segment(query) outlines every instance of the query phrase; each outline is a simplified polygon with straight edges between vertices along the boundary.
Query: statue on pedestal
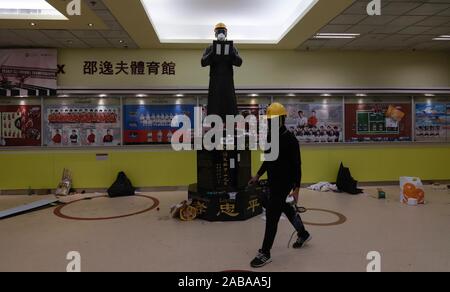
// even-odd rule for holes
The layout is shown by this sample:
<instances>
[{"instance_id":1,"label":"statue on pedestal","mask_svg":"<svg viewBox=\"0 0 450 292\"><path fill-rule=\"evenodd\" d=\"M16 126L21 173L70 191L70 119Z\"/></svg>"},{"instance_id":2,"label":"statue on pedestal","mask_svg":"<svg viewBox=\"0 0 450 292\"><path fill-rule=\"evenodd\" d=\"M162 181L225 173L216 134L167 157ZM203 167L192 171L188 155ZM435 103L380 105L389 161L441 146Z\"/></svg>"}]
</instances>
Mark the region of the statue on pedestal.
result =
<instances>
[{"instance_id":1,"label":"statue on pedestal","mask_svg":"<svg viewBox=\"0 0 450 292\"><path fill-rule=\"evenodd\" d=\"M208 98L207 114L211 115L215 114L221 116L225 123L226 115L237 115L237 104L235 91L233 66L241 67L243 61L234 45L232 41L227 41L227 29L225 24L220 23L215 26L215 33L217 40L207 48L202 58L201 63L203 67L210 66L210 78Z\"/></svg>"}]
</instances>

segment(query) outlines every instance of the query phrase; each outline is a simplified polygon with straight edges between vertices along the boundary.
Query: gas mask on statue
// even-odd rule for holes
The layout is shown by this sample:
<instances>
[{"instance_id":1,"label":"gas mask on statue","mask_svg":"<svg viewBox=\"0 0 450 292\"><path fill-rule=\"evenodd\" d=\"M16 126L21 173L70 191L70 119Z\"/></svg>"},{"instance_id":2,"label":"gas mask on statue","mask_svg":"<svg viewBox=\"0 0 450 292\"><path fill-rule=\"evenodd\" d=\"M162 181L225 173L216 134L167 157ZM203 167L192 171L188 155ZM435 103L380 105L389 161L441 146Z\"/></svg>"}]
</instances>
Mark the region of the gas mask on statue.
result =
<instances>
[{"instance_id":1,"label":"gas mask on statue","mask_svg":"<svg viewBox=\"0 0 450 292\"><path fill-rule=\"evenodd\" d=\"M226 41L227 37L227 31L224 29L220 29L216 31L216 37L218 41Z\"/></svg>"}]
</instances>

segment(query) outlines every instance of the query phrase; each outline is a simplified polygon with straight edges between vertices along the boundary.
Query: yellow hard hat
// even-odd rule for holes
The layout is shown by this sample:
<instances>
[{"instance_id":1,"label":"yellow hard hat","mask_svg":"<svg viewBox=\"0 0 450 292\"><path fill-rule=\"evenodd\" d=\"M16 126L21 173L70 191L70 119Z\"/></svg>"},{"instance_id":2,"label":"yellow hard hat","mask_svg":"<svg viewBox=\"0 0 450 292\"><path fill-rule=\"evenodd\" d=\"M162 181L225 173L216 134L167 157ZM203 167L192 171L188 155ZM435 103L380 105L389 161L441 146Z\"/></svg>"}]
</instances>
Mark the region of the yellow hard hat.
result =
<instances>
[{"instance_id":1,"label":"yellow hard hat","mask_svg":"<svg viewBox=\"0 0 450 292\"><path fill-rule=\"evenodd\" d=\"M225 24L223 23L218 23L215 27L215 31L220 30L218 29L223 29L227 30L227 28Z\"/></svg>"},{"instance_id":2,"label":"yellow hard hat","mask_svg":"<svg viewBox=\"0 0 450 292\"><path fill-rule=\"evenodd\" d=\"M288 114L286 109L281 103L275 102L270 105L267 110L267 115L268 119L271 119L276 117L285 116Z\"/></svg>"}]
</instances>

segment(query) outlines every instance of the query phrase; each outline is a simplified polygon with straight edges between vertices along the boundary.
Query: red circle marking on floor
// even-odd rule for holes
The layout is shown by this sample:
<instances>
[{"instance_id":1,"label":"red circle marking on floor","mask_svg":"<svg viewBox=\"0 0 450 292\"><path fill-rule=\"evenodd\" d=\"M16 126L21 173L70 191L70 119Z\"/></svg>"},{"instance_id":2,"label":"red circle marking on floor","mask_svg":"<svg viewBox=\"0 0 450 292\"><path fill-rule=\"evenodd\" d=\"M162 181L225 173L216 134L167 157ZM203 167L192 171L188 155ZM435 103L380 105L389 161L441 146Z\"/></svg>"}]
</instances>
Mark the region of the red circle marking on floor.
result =
<instances>
[{"instance_id":1,"label":"red circle marking on floor","mask_svg":"<svg viewBox=\"0 0 450 292\"><path fill-rule=\"evenodd\" d=\"M142 195L136 195L134 196L145 198L153 201L153 205L151 207L147 208L144 210L128 214L117 216L105 217L91 218L75 217L66 215L62 213L63 208L64 208L75 203L82 201L84 201L84 199L77 200L58 207L54 210L54 214L59 217L66 219L74 220L87 221L108 220L116 219L138 215L143 213L148 212L159 206L159 200L150 196ZM96 197L99 198L105 198L103 197ZM95 199L97 198L93 198L91 199Z\"/></svg>"},{"instance_id":2,"label":"red circle marking on floor","mask_svg":"<svg viewBox=\"0 0 450 292\"><path fill-rule=\"evenodd\" d=\"M338 217L338 220L334 222L328 223L313 223L304 221L302 222L306 225L315 226L333 226L340 225L346 222L347 220L346 216L343 215L343 214L333 211L324 209L320 209L308 208L307 211L316 211L323 212L327 213L332 214Z\"/></svg>"}]
</instances>

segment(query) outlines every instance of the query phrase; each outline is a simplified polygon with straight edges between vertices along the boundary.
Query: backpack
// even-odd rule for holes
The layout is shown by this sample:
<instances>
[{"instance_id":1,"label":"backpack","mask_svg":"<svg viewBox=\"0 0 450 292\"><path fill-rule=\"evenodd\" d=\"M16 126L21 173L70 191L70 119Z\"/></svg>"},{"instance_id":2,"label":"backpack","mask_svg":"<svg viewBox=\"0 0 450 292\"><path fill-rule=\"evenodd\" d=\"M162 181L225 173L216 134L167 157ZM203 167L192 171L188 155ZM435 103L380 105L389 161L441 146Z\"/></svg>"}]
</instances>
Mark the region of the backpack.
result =
<instances>
[{"instance_id":1,"label":"backpack","mask_svg":"<svg viewBox=\"0 0 450 292\"><path fill-rule=\"evenodd\" d=\"M116 180L108 190L108 195L113 198L116 197L132 196L135 195L135 189L132 185L131 181L128 178L124 172L120 172L118 175Z\"/></svg>"},{"instance_id":2,"label":"backpack","mask_svg":"<svg viewBox=\"0 0 450 292\"><path fill-rule=\"evenodd\" d=\"M357 188L357 183L358 183L351 175L349 168L343 167L345 166L341 163L337 178L337 180L336 184L338 188L341 192L345 192L354 195L359 194L364 192L361 189Z\"/></svg>"}]
</instances>

